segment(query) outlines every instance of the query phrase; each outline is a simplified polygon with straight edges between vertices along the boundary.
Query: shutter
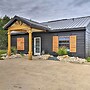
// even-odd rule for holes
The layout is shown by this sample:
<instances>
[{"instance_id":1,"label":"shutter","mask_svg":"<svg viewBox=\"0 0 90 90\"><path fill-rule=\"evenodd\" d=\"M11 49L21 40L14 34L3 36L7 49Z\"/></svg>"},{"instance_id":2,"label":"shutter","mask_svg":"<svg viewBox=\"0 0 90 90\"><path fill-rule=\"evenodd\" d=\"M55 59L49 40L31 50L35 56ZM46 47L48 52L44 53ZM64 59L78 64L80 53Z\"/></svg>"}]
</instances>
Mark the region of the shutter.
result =
<instances>
[{"instance_id":1,"label":"shutter","mask_svg":"<svg viewBox=\"0 0 90 90\"><path fill-rule=\"evenodd\" d=\"M70 52L76 52L76 35L72 35L71 37L70 35Z\"/></svg>"},{"instance_id":2,"label":"shutter","mask_svg":"<svg viewBox=\"0 0 90 90\"><path fill-rule=\"evenodd\" d=\"M24 50L24 38L17 38L17 50Z\"/></svg>"},{"instance_id":3,"label":"shutter","mask_svg":"<svg viewBox=\"0 0 90 90\"><path fill-rule=\"evenodd\" d=\"M53 36L53 50L51 51L57 52L58 50L58 36Z\"/></svg>"}]
</instances>

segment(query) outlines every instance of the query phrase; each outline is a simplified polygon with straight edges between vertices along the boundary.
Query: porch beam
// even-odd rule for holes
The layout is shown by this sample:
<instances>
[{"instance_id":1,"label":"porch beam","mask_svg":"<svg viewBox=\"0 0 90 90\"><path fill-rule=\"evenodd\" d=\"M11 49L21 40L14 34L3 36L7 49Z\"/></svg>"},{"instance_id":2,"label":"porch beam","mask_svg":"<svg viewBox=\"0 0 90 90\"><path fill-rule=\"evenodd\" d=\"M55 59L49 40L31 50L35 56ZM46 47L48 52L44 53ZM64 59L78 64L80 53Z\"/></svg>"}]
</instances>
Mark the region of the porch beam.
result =
<instances>
[{"instance_id":1,"label":"porch beam","mask_svg":"<svg viewBox=\"0 0 90 90\"><path fill-rule=\"evenodd\" d=\"M18 31L23 32L27 32L27 30L19 29L15 30L9 30L12 31Z\"/></svg>"}]
</instances>

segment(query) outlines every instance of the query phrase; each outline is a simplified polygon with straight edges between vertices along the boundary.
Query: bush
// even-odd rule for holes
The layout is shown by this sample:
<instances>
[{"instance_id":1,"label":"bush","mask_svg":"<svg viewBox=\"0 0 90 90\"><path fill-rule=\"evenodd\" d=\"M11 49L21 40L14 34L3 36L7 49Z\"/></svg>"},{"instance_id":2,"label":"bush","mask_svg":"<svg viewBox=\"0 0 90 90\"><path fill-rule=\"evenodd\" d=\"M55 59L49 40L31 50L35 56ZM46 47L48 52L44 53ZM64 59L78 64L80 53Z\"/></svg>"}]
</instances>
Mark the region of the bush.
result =
<instances>
[{"instance_id":1,"label":"bush","mask_svg":"<svg viewBox=\"0 0 90 90\"><path fill-rule=\"evenodd\" d=\"M24 55L21 51L20 54L21 56L25 56Z\"/></svg>"},{"instance_id":2,"label":"bush","mask_svg":"<svg viewBox=\"0 0 90 90\"><path fill-rule=\"evenodd\" d=\"M11 53L13 54L17 54L17 48L13 46L12 48L11 46Z\"/></svg>"},{"instance_id":3,"label":"bush","mask_svg":"<svg viewBox=\"0 0 90 90\"><path fill-rule=\"evenodd\" d=\"M88 57L86 58L87 62L90 62L90 57Z\"/></svg>"},{"instance_id":4,"label":"bush","mask_svg":"<svg viewBox=\"0 0 90 90\"><path fill-rule=\"evenodd\" d=\"M67 55L68 53L67 49L64 45L63 47L60 47L57 53L59 55Z\"/></svg>"},{"instance_id":5,"label":"bush","mask_svg":"<svg viewBox=\"0 0 90 90\"><path fill-rule=\"evenodd\" d=\"M2 54L6 54L7 52L7 50L0 50L0 56Z\"/></svg>"},{"instance_id":6,"label":"bush","mask_svg":"<svg viewBox=\"0 0 90 90\"><path fill-rule=\"evenodd\" d=\"M7 31L5 30L0 30L0 49L3 49L1 50L6 49L7 49L7 40L8 42L7 37Z\"/></svg>"}]
</instances>

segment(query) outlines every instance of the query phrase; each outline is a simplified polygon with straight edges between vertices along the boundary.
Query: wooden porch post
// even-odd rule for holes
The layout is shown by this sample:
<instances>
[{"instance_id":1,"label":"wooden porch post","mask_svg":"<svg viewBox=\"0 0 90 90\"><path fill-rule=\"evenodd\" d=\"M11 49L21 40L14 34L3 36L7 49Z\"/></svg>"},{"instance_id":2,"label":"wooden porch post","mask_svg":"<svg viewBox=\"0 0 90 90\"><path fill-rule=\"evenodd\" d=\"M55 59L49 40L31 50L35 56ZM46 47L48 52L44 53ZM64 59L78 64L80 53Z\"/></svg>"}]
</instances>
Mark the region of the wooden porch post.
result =
<instances>
[{"instance_id":1,"label":"wooden porch post","mask_svg":"<svg viewBox=\"0 0 90 90\"><path fill-rule=\"evenodd\" d=\"M8 31L8 56L12 55L11 54L11 34L9 29Z\"/></svg>"},{"instance_id":2,"label":"wooden porch post","mask_svg":"<svg viewBox=\"0 0 90 90\"><path fill-rule=\"evenodd\" d=\"M29 46L28 59L31 60L32 60L32 31L33 30L29 29Z\"/></svg>"}]
</instances>

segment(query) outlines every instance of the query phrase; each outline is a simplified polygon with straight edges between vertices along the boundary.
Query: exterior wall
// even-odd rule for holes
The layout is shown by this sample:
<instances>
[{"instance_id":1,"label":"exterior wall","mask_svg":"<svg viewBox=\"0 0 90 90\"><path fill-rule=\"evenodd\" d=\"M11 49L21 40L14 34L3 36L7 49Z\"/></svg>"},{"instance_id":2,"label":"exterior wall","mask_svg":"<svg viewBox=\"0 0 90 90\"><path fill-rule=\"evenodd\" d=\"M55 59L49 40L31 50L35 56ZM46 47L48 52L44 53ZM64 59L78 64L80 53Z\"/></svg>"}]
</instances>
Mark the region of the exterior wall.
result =
<instances>
[{"instance_id":1,"label":"exterior wall","mask_svg":"<svg viewBox=\"0 0 90 90\"><path fill-rule=\"evenodd\" d=\"M76 49L76 53L71 53L75 56L76 56L84 58L85 56L85 30L81 31L76 31L64 32L50 33L35 33L34 32L33 37L41 37L42 39L42 50L44 50L48 53L51 53L52 51L52 40L53 42L52 37L55 36L65 36L76 35L77 37L77 42Z\"/></svg>"},{"instance_id":2,"label":"exterior wall","mask_svg":"<svg viewBox=\"0 0 90 90\"><path fill-rule=\"evenodd\" d=\"M86 37L86 57L89 57L90 55L90 24L88 24L88 26L86 28L85 39Z\"/></svg>"},{"instance_id":3,"label":"exterior wall","mask_svg":"<svg viewBox=\"0 0 90 90\"><path fill-rule=\"evenodd\" d=\"M76 35L76 53L71 53L75 56L76 56L84 58L85 56L85 31L84 30L82 31L74 31L65 33L65 32L57 34L60 36L64 36L63 35L67 36L72 35Z\"/></svg>"},{"instance_id":4,"label":"exterior wall","mask_svg":"<svg viewBox=\"0 0 90 90\"><path fill-rule=\"evenodd\" d=\"M43 51L43 50L47 53L51 53L52 51L52 38L53 34L51 33L47 33L43 32L45 33L33 33L33 38L34 39L34 37L41 37L41 51ZM34 41L34 40L33 40L33 41Z\"/></svg>"},{"instance_id":5,"label":"exterior wall","mask_svg":"<svg viewBox=\"0 0 90 90\"><path fill-rule=\"evenodd\" d=\"M33 33L33 44L34 42L34 37L41 37L41 50L43 50L47 53L52 53L52 40L53 42L52 37L55 36L65 36L76 35L77 37L77 45L76 49L77 47L76 53L73 53L74 56L78 56L84 58L85 56L85 30L81 30L83 31L74 31L62 32L52 33L46 32L38 33L40 32L36 33ZM12 47L14 45L15 47L17 43L16 42L16 38L19 37L24 37L25 39L25 51L22 52L27 53L28 53L28 34L24 34L26 35L13 35L12 38ZM33 46L33 52L34 50L34 44Z\"/></svg>"}]
</instances>

